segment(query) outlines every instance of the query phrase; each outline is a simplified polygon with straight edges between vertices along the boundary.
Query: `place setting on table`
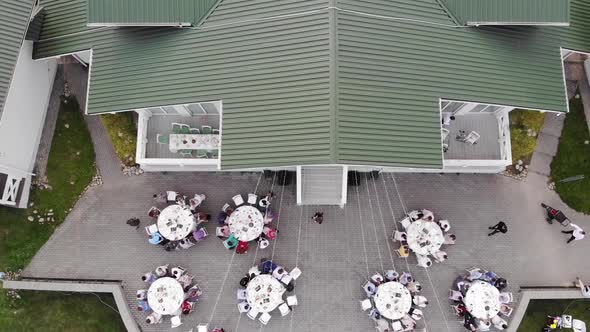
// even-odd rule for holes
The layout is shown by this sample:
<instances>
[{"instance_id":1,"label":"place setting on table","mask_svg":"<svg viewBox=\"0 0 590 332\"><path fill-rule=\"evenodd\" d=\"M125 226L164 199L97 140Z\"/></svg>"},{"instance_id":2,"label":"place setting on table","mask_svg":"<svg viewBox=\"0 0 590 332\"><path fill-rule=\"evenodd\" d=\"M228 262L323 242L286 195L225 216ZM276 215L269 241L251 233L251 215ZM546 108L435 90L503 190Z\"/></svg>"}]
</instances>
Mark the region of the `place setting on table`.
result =
<instances>
[{"instance_id":1,"label":"place setting on table","mask_svg":"<svg viewBox=\"0 0 590 332\"><path fill-rule=\"evenodd\" d=\"M401 276L397 271L392 269L386 271L382 274L378 272L374 274L367 280L361 286L365 293L367 298L361 301L361 309L366 312L368 311L368 315L376 324L377 331L411 331L415 329L418 323L423 317L422 309L428 305L428 301L426 297L420 295L421 287L420 283L416 282L410 272L402 272Z\"/></svg>"},{"instance_id":2,"label":"place setting on table","mask_svg":"<svg viewBox=\"0 0 590 332\"><path fill-rule=\"evenodd\" d=\"M298 300L296 295L286 295L295 289L295 281L303 274L297 266L289 272L283 267L271 260L263 258L258 266L253 266L248 272L240 281L241 288L237 290L238 311L253 320L257 319L266 326L272 317L270 313L278 308L280 315L285 316L289 314L294 306L298 305Z\"/></svg>"},{"instance_id":3,"label":"place setting on table","mask_svg":"<svg viewBox=\"0 0 590 332\"><path fill-rule=\"evenodd\" d=\"M159 206L166 206L162 209L157 206L152 206L148 212L148 217L156 222L146 227L145 228L148 238L150 244L162 246L166 251L188 249L192 247L207 237L208 233L204 226L210 219L210 215L202 211L200 207L202 203L206 200L206 195L202 194L196 194L191 198L181 193L174 191L168 191L157 194L154 194L154 199Z\"/></svg>"},{"instance_id":4,"label":"place setting on table","mask_svg":"<svg viewBox=\"0 0 590 332\"><path fill-rule=\"evenodd\" d=\"M444 245L450 245L454 244L456 240L456 236L449 232L451 227L448 220L440 219L435 219L434 214L430 211L425 209L409 211L404 218L399 222L404 230L395 230L392 236L392 241L401 243L400 247L395 252L401 257L408 257L411 251L415 254L418 261L418 265L426 268L431 266L433 262L441 263L448 258L448 253L440 249Z\"/></svg>"},{"instance_id":5,"label":"place setting on table","mask_svg":"<svg viewBox=\"0 0 590 332\"><path fill-rule=\"evenodd\" d=\"M218 158L221 141L220 129L214 129L208 125L201 125L200 128L194 128L187 124L179 123L171 123L171 134L156 134L156 140L158 144L165 145L171 153L178 153L185 158Z\"/></svg>"},{"instance_id":6,"label":"place setting on table","mask_svg":"<svg viewBox=\"0 0 590 332\"><path fill-rule=\"evenodd\" d=\"M465 328L469 330L475 329L482 330L488 330L493 327L499 330L505 330L508 326L506 319L512 314L513 308L508 305L514 301L512 293L503 291L508 285L507 281L496 273L492 271L488 271L477 267L473 267L464 274L458 277L455 281L453 289L449 289L449 300L454 302L452 307L456 315L463 319Z\"/></svg>"},{"instance_id":7,"label":"place setting on table","mask_svg":"<svg viewBox=\"0 0 590 332\"><path fill-rule=\"evenodd\" d=\"M255 241L259 249L265 249L270 245L270 241L276 239L278 231L272 224L278 217L276 213L270 208L272 199L274 195L271 191L262 198L258 200L258 195L251 193L247 195L247 200L244 200L241 194L235 195L232 199L233 204L225 203L220 212L217 219L218 225L216 229L216 236L223 241L224 247L229 250L234 250L239 254L247 254L251 242Z\"/></svg>"}]
</instances>

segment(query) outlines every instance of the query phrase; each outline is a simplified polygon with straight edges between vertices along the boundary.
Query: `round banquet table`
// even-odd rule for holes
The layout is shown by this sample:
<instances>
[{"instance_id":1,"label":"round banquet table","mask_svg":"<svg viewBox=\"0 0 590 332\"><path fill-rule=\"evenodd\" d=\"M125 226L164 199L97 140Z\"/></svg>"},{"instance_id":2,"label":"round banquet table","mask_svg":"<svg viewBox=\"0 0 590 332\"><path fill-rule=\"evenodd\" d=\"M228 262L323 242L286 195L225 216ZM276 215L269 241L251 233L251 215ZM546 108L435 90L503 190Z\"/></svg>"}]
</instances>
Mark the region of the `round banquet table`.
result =
<instances>
[{"instance_id":1,"label":"round banquet table","mask_svg":"<svg viewBox=\"0 0 590 332\"><path fill-rule=\"evenodd\" d=\"M271 312L279 305L284 302L282 296L286 289L280 282L271 275L262 274L256 277L249 282L246 289L248 302L253 309L259 312Z\"/></svg>"},{"instance_id":2,"label":"round banquet table","mask_svg":"<svg viewBox=\"0 0 590 332\"><path fill-rule=\"evenodd\" d=\"M433 254L439 250L444 241L444 236L440 227L434 222L433 222L420 219L410 224L406 230L408 246L417 254L425 256Z\"/></svg>"},{"instance_id":3,"label":"round banquet table","mask_svg":"<svg viewBox=\"0 0 590 332\"><path fill-rule=\"evenodd\" d=\"M261 212L253 206L240 206L230 215L228 223L230 230L238 240L248 242L258 238L263 231L264 222L264 218Z\"/></svg>"},{"instance_id":4,"label":"round banquet table","mask_svg":"<svg viewBox=\"0 0 590 332\"><path fill-rule=\"evenodd\" d=\"M184 292L182 286L176 279L168 277L163 277L158 279L153 283L151 285L148 291L148 297L147 295L148 302L153 311L159 314L166 315L172 315L180 308L184 299Z\"/></svg>"},{"instance_id":5,"label":"round banquet table","mask_svg":"<svg viewBox=\"0 0 590 332\"><path fill-rule=\"evenodd\" d=\"M391 281L380 285L377 289L374 299L375 305L380 314L385 317L392 320L398 320L405 316L409 311L411 309L412 303L411 295L408 289L400 283Z\"/></svg>"},{"instance_id":6,"label":"round banquet table","mask_svg":"<svg viewBox=\"0 0 590 332\"><path fill-rule=\"evenodd\" d=\"M181 207L180 205L170 205L161 211L157 221L158 232L165 238L172 241L177 241L187 237L190 233L196 229L196 224L194 216L188 208Z\"/></svg>"},{"instance_id":7,"label":"round banquet table","mask_svg":"<svg viewBox=\"0 0 590 332\"><path fill-rule=\"evenodd\" d=\"M473 282L472 282L465 296L464 301L466 308L474 317L482 319L489 319L495 316L499 313L501 304L499 298L500 294L498 289L485 281L478 280Z\"/></svg>"}]
</instances>

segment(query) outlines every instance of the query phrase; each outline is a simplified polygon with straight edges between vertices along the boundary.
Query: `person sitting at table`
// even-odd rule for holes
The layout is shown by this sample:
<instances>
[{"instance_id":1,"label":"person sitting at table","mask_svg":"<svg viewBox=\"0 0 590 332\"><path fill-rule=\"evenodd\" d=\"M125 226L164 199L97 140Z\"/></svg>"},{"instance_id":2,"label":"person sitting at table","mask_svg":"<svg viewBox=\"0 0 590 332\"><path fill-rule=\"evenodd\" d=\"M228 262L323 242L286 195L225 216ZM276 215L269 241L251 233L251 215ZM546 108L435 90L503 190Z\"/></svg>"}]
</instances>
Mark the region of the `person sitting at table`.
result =
<instances>
[{"instance_id":1,"label":"person sitting at table","mask_svg":"<svg viewBox=\"0 0 590 332\"><path fill-rule=\"evenodd\" d=\"M430 221L434 221L434 217L433 212L430 211L426 209L422 209L421 212L423 216L422 217L423 220Z\"/></svg>"},{"instance_id":2,"label":"person sitting at table","mask_svg":"<svg viewBox=\"0 0 590 332\"><path fill-rule=\"evenodd\" d=\"M197 302L202 294L203 293L201 288L197 285L193 285L186 293L185 296L186 300L190 302Z\"/></svg>"},{"instance_id":3,"label":"person sitting at table","mask_svg":"<svg viewBox=\"0 0 590 332\"><path fill-rule=\"evenodd\" d=\"M415 294L420 292L422 288L420 283L418 282L413 281L408 283L406 286L406 287L411 293Z\"/></svg>"},{"instance_id":4,"label":"person sitting at table","mask_svg":"<svg viewBox=\"0 0 590 332\"><path fill-rule=\"evenodd\" d=\"M413 278L411 274L407 272L403 272L400 277L399 280L400 283L405 286L409 284L409 283L413 281Z\"/></svg>"},{"instance_id":5,"label":"person sitting at table","mask_svg":"<svg viewBox=\"0 0 590 332\"><path fill-rule=\"evenodd\" d=\"M239 241L236 249L236 253L239 254L246 254L248 250L249 246L249 243L244 241Z\"/></svg>"},{"instance_id":6,"label":"person sitting at table","mask_svg":"<svg viewBox=\"0 0 590 332\"><path fill-rule=\"evenodd\" d=\"M148 241L150 244L154 244L155 245L159 244L161 245L164 241L165 240L162 235L158 232L154 232L149 236Z\"/></svg>"},{"instance_id":7,"label":"person sitting at table","mask_svg":"<svg viewBox=\"0 0 590 332\"><path fill-rule=\"evenodd\" d=\"M248 275L244 276L242 279L241 278L239 283L242 287L246 288L249 282L252 278Z\"/></svg>"},{"instance_id":8,"label":"person sitting at table","mask_svg":"<svg viewBox=\"0 0 590 332\"><path fill-rule=\"evenodd\" d=\"M414 326L416 325L416 321L412 318L411 317L409 314L405 314L404 317L401 318L401 321L402 325L407 326Z\"/></svg>"},{"instance_id":9,"label":"person sitting at table","mask_svg":"<svg viewBox=\"0 0 590 332\"><path fill-rule=\"evenodd\" d=\"M261 265L260 269L262 274L269 274L273 271L279 266L276 264L271 260L269 260L265 258L264 258L262 259L261 260Z\"/></svg>"},{"instance_id":10,"label":"person sitting at table","mask_svg":"<svg viewBox=\"0 0 590 332\"><path fill-rule=\"evenodd\" d=\"M421 211L416 210L412 210L414 211L411 211L407 214L411 222L413 222L417 220L422 219L424 215Z\"/></svg>"},{"instance_id":11,"label":"person sitting at table","mask_svg":"<svg viewBox=\"0 0 590 332\"><path fill-rule=\"evenodd\" d=\"M263 228L263 232L266 237L271 240L276 239L278 231L278 230L272 228L267 226L264 226Z\"/></svg>"},{"instance_id":12,"label":"person sitting at table","mask_svg":"<svg viewBox=\"0 0 590 332\"><path fill-rule=\"evenodd\" d=\"M507 328L508 327L507 323L508 322L498 315L495 316L491 318L491 322L494 326L495 328L499 330L503 330Z\"/></svg>"},{"instance_id":13,"label":"person sitting at table","mask_svg":"<svg viewBox=\"0 0 590 332\"><path fill-rule=\"evenodd\" d=\"M495 272L491 271L487 271L482 275L481 279L487 281L491 283L495 283L499 277Z\"/></svg>"},{"instance_id":14,"label":"person sitting at table","mask_svg":"<svg viewBox=\"0 0 590 332\"><path fill-rule=\"evenodd\" d=\"M459 317L464 317L466 313L468 313L466 306L462 303L459 303L456 307L457 311L456 312Z\"/></svg>"},{"instance_id":15,"label":"person sitting at table","mask_svg":"<svg viewBox=\"0 0 590 332\"><path fill-rule=\"evenodd\" d=\"M491 283L500 291L507 287L507 283L506 279L502 278L498 278L495 282Z\"/></svg>"},{"instance_id":16,"label":"person sitting at table","mask_svg":"<svg viewBox=\"0 0 590 332\"><path fill-rule=\"evenodd\" d=\"M184 274L177 278L177 280L181 285L185 291L189 289L191 286L193 282L194 276L191 275L187 273Z\"/></svg>"},{"instance_id":17,"label":"person sitting at table","mask_svg":"<svg viewBox=\"0 0 590 332\"><path fill-rule=\"evenodd\" d=\"M151 325L152 324L158 324L162 322L162 315L159 314L155 312L151 312L146 318L146 323Z\"/></svg>"},{"instance_id":18,"label":"person sitting at table","mask_svg":"<svg viewBox=\"0 0 590 332\"><path fill-rule=\"evenodd\" d=\"M165 265L164 265L156 267L155 272L158 278L167 276L169 272L169 265L167 264Z\"/></svg>"},{"instance_id":19,"label":"person sitting at table","mask_svg":"<svg viewBox=\"0 0 590 332\"><path fill-rule=\"evenodd\" d=\"M278 266L273 270L272 274L275 279L280 280L284 277L283 276L287 275L288 273L282 266Z\"/></svg>"},{"instance_id":20,"label":"person sitting at table","mask_svg":"<svg viewBox=\"0 0 590 332\"><path fill-rule=\"evenodd\" d=\"M467 315L466 313L463 326L470 331L474 332L477 331L477 324L475 320L472 316L469 318L468 319Z\"/></svg>"},{"instance_id":21,"label":"person sitting at table","mask_svg":"<svg viewBox=\"0 0 590 332\"><path fill-rule=\"evenodd\" d=\"M371 276L371 280L374 284L378 286L385 281L384 280L384 279L380 272L379 274L378 272Z\"/></svg>"},{"instance_id":22,"label":"person sitting at table","mask_svg":"<svg viewBox=\"0 0 590 332\"><path fill-rule=\"evenodd\" d=\"M141 277L142 281L143 281L150 285L158 279L158 278L154 273L150 272L146 273Z\"/></svg>"},{"instance_id":23,"label":"person sitting at table","mask_svg":"<svg viewBox=\"0 0 590 332\"><path fill-rule=\"evenodd\" d=\"M217 222L219 226L223 226L227 224L227 222L228 216L226 212L221 211L218 215L217 218Z\"/></svg>"},{"instance_id":24,"label":"person sitting at table","mask_svg":"<svg viewBox=\"0 0 590 332\"><path fill-rule=\"evenodd\" d=\"M189 302L190 301L184 300L181 306L182 314L186 315L190 314L193 310L193 303Z\"/></svg>"},{"instance_id":25,"label":"person sitting at table","mask_svg":"<svg viewBox=\"0 0 590 332\"><path fill-rule=\"evenodd\" d=\"M413 307L412 306L408 312L408 313L414 320L418 320L422 319L423 315L422 309L421 311L420 309Z\"/></svg>"},{"instance_id":26,"label":"person sitting at table","mask_svg":"<svg viewBox=\"0 0 590 332\"><path fill-rule=\"evenodd\" d=\"M482 331L489 331L492 325L490 321L488 320L483 320L479 319L478 321L477 319L477 330Z\"/></svg>"},{"instance_id":27,"label":"person sitting at table","mask_svg":"<svg viewBox=\"0 0 590 332\"><path fill-rule=\"evenodd\" d=\"M167 201L167 193L165 192L160 192L162 193L153 194L153 198L156 203L166 203Z\"/></svg>"},{"instance_id":28,"label":"person sitting at table","mask_svg":"<svg viewBox=\"0 0 590 332\"><path fill-rule=\"evenodd\" d=\"M380 319L381 319L381 315L377 309L376 308L372 308L369 313L368 316L376 322Z\"/></svg>"},{"instance_id":29,"label":"person sitting at table","mask_svg":"<svg viewBox=\"0 0 590 332\"><path fill-rule=\"evenodd\" d=\"M471 282L470 282L466 280L462 280L458 282L457 283L457 288L461 293L465 294L471 285Z\"/></svg>"},{"instance_id":30,"label":"person sitting at table","mask_svg":"<svg viewBox=\"0 0 590 332\"><path fill-rule=\"evenodd\" d=\"M378 332L389 332L390 330L390 326L388 321L382 318L381 318L376 321L376 325L375 327Z\"/></svg>"},{"instance_id":31,"label":"person sitting at table","mask_svg":"<svg viewBox=\"0 0 590 332\"><path fill-rule=\"evenodd\" d=\"M402 322L403 330L402 328L401 332L405 332L414 331L416 329L417 323L415 322L412 323L408 325L404 325Z\"/></svg>"},{"instance_id":32,"label":"person sitting at table","mask_svg":"<svg viewBox=\"0 0 590 332\"><path fill-rule=\"evenodd\" d=\"M211 219L211 215L203 212L197 212L195 216L195 217L197 221L197 225L201 223L207 222Z\"/></svg>"},{"instance_id":33,"label":"person sitting at table","mask_svg":"<svg viewBox=\"0 0 590 332\"><path fill-rule=\"evenodd\" d=\"M394 270L388 270L386 271L385 272L385 279L388 281L398 281L399 274Z\"/></svg>"},{"instance_id":34,"label":"person sitting at table","mask_svg":"<svg viewBox=\"0 0 590 332\"><path fill-rule=\"evenodd\" d=\"M202 203L202 202L206 200L206 195L204 194L195 194L193 198L193 199L196 204L196 206L200 206Z\"/></svg>"},{"instance_id":35,"label":"person sitting at table","mask_svg":"<svg viewBox=\"0 0 590 332\"><path fill-rule=\"evenodd\" d=\"M443 244L451 245L455 244L456 240L456 236L455 234L445 233L444 236L444 240Z\"/></svg>"},{"instance_id":36,"label":"person sitting at table","mask_svg":"<svg viewBox=\"0 0 590 332\"><path fill-rule=\"evenodd\" d=\"M439 250L433 254L433 258L434 257L436 262L440 263L446 260L448 257L447 253L443 251Z\"/></svg>"},{"instance_id":37,"label":"person sitting at table","mask_svg":"<svg viewBox=\"0 0 590 332\"><path fill-rule=\"evenodd\" d=\"M266 209L266 212L264 218L264 224L268 224L272 222L273 222L276 217L276 213L274 211L270 209Z\"/></svg>"}]
</instances>

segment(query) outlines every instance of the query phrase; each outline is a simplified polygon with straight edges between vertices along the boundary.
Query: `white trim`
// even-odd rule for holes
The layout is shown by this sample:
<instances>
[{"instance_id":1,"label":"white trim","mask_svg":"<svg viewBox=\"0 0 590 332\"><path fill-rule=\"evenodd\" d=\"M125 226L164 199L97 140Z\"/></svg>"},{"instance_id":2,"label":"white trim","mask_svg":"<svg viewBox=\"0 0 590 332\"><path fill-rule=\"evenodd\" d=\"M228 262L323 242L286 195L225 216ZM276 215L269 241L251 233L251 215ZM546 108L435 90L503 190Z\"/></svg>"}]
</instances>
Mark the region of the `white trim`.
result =
<instances>
[{"instance_id":1,"label":"white trim","mask_svg":"<svg viewBox=\"0 0 590 332\"><path fill-rule=\"evenodd\" d=\"M93 56L93 49L90 49L90 60L88 64L88 76L87 81L86 92L85 109L84 114L88 115L89 95L90 87L91 87L90 83L91 79Z\"/></svg>"},{"instance_id":2,"label":"white trim","mask_svg":"<svg viewBox=\"0 0 590 332\"><path fill-rule=\"evenodd\" d=\"M475 27L483 25L486 26L494 25L513 26L553 26L566 27L570 26L570 22L503 22L499 21L495 22L492 21L488 22L484 21L480 22L468 21L466 23L467 26L475 26Z\"/></svg>"},{"instance_id":3,"label":"white trim","mask_svg":"<svg viewBox=\"0 0 590 332\"><path fill-rule=\"evenodd\" d=\"M505 160L465 160L447 159L443 161L444 167L485 167L504 166L508 166L512 163Z\"/></svg>"},{"instance_id":4,"label":"white trim","mask_svg":"<svg viewBox=\"0 0 590 332\"><path fill-rule=\"evenodd\" d=\"M561 61L562 74L563 84L565 96L565 101L567 109L567 113L571 112L570 111L569 106L569 102L567 90L567 85L565 73L565 66L563 58ZM589 53L579 52L567 49L564 50L568 51L590 55ZM561 55L564 49L564 48L560 47L560 58L561 60Z\"/></svg>"},{"instance_id":5,"label":"white trim","mask_svg":"<svg viewBox=\"0 0 590 332\"><path fill-rule=\"evenodd\" d=\"M297 205L301 205L302 203L302 166L296 166L296 201Z\"/></svg>"},{"instance_id":6,"label":"white trim","mask_svg":"<svg viewBox=\"0 0 590 332\"><path fill-rule=\"evenodd\" d=\"M190 111L184 104L180 104L182 105L176 105L171 107L179 114L177 115L179 115L187 117L191 117L192 115ZM166 112L164 108L162 106L162 110L165 112Z\"/></svg>"},{"instance_id":7,"label":"white trim","mask_svg":"<svg viewBox=\"0 0 590 332\"><path fill-rule=\"evenodd\" d=\"M341 199L340 207L342 208L346 205L347 201L347 197L348 179L347 181L348 175L348 167L347 165L343 165L343 167L342 172L343 170L342 179Z\"/></svg>"},{"instance_id":8,"label":"white trim","mask_svg":"<svg viewBox=\"0 0 590 332\"><path fill-rule=\"evenodd\" d=\"M217 166L218 162L216 159L194 158L140 158L137 162L138 164L168 166L181 166L179 167L188 166Z\"/></svg>"},{"instance_id":9,"label":"white trim","mask_svg":"<svg viewBox=\"0 0 590 332\"><path fill-rule=\"evenodd\" d=\"M525 106L506 105L496 104L485 102L468 101L462 100L464 101L458 100L442 98L442 97L438 99L441 99L442 101L451 102L456 102L465 103L472 102L486 105L502 107L508 107L524 109L538 111L545 112L560 113L564 113L561 111L549 110L533 108Z\"/></svg>"},{"instance_id":10,"label":"white trim","mask_svg":"<svg viewBox=\"0 0 590 332\"><path fill-rule=\"evenodd\" d=\"M104 22L105 23L99 22L95 22L93 23L87 23L86 26L89 27L178 27L180 28L193 26L193 24L189 22L172 22L150 23L126 23Z\"/></svg>"},{"instance_id":11,"label":"white trim","mask_svg":"<svg viewBox=\"0 0 590 332\"><path fill-rule=\"evenodd\" d=\"M223 128L222 130L223 124L223 100L219 100L219 141L218 156L217 161L218 159L217 168L219 170L221 170L222 150L223 142ZM199 105L200 107L200 102Z\"/></svg>"}]
</instances>

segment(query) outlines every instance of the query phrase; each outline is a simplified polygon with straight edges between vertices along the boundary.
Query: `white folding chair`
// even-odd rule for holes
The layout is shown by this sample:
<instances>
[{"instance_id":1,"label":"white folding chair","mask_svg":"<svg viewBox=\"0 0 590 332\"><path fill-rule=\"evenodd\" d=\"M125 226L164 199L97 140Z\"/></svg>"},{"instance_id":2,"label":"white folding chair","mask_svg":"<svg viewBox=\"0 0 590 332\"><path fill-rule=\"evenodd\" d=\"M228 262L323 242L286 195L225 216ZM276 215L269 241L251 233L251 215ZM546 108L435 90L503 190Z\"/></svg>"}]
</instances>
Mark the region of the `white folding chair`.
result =
<instances>
[{"instance_id":1,"label":"white folding chair","mask_svg":"<svg viewBox=\"0 0 590 332\"><path fill-rule=\"evenodd\" d=\"M286 300L287 300L287 304L290 306L294 306L298 305L297 295L292 295L292 296L288 296Z\"/></svg>"},{"instance_id":2,"label":"white folding chair","mask_svg":"<svg viewBox=\"0 0 590 332\"><path fill-rule=\"evenodd\" d=\"M400 222L403 228L406 229L411 225L411 221L409 217L405 217L407 218L402 219Z\"/></svg>"},{"instance_id":3,"label":"white folding chair","mask_svg":"<svg viewBox=\"0 0 590 332\"><path fill-rule=\"evenodd\" d=\"M413 297L413 303L419 307L423 308L427 306L428 305L428 301L426 297L419 295Z\"/></svg>"},{"instance_id":4,"label":"white folding chair","mask_svg":"<svg viewBox=\"0 0 590 332\"><path fill-rule=\"evenodd\" d=\"M259 266L254 266L250 268L248 272L248 275L253 275L257 276L261 274L261 272L258 267Z\"/></svg>"},{"instance_id":5,"label":"white folding chair","mask_svg":"<svg viewBox=\"0 0 590 332\"><path fill-rule=\"evenodd\" d=\"M151 235L159 231L158 230L157 224L151 224L153 225L146 226L145 229L148 235Z\"/></svg>"},{"instance_id":6,"label":"white folding chair","mask_svg":"<svg viewBox=\"0 0 590 332\"><path fill-rule=\"evenodd\" d=\"M240 313L246 313L250 311L250 305L245 301L238 303L238 308Z\"/></svg>"},{"instance_id":7,"label":"white folding chair","mask_svg":"<svg viewBox=\"0 0 590 332\"><path fill-rule=\"evenodd\" d=\"M255 320L257 317L259 313L258 311L252 308L248 311L247 315L250 319Z\"/></svg>"},{"instance_id":8,"label":"white folding chair","mask_svg":"<svg viewBox=\"0 0 590 332\"><path fill-rule=\"evenodd\" d=\"M289 306L285 303L284 303L279 306L279 310L282 316L285 316L289 314L291 310L290 310Z\"/></svg>"},{"instance_id":9,"label":"white folding chair","mask_svg":"<svg viewBox=\"0 0 590 332\"><path fill-rule=\"evenodd\" d=\"M427 268L431 266L432 264L432 263L431 259L426 256L416 254L417 259L418 263L417 265L421 267Z\"/></svg>"},{"instance_id":10,"label":"white folding chair","mask_svg":"<svg viewBox=\"0 0 590 332\"><path fill-rule=\"evenodd\" d=\"M477 323L477 330L483 332L490 331L491 325L492 324L488 321L478 320Z\"/></svg>"},{"instance_id":11,"label":"white folding chair","mask_svg":"<svg viewBox=\"0 0 590 332\"><path fill-rule=\"evenodd\" d=\"M502 304L500 309L500 313L505 316L509 318L513 311L513 308L505 304Z\"/></svg>"},{"instance_id":12,"label":"white folding chair","mask_svg":"<svg viewBox=\"0 0 590 332\"><path fill-rule=\"evenodd\" d=\"M463 297L462 293L458 291L450 289L448 298L453 301L462 301Z\"/></svg>"},{"instance_id":13,"label":"white folding chair","mask_svg":"<svg viewBox=\"0 0 590 332\"><path fill-rule=\"evenodd\" d=\"M283 276L280 280L281 282L282 283L286 285L290 284L293 279L293 277L288 274L284 275Z\"/></svg>"},{"instance_id":14,"label":"white folding chair","mask_svg":"<svg viewBox=\"0 0 590 332\"><path fill-rule=\"evenodd\" d=\"M465 143L474 144L476 144L480 137L480 136L477 132L473 131L471 131L464 140Z\"/></svg>"},{"instance_id":15,"label":"white folding chair","mask_svg":"<svg viewBox=\"0 0 590 332\"><path fill-rule=\"evenodd\" d=\"M372 303L370 299L366 299L361 301L360 300L362 310L365 311L370 309L374 307L373 306Z\"/></svg>"},{"instance_id":16,"label":"white folding chair","mask_svg":"<svg viewBox=\"0 0 590 332\"><path fill-rule=\"evenodd\" d=\"M245 289L238 289L237 292L237 299L240 300L246 300L247 298L247 290Z\"/></svg>"},{"instance_id":17,"label":"white folding chair","mask_svg":"<svg viewBox=\"0 0 590 332\"><path fill-rule=\"evenodd\" d=\"M257 195L255 194L249 193L248 196L247 203L251 205L256 205L257 201Z\"/></svg>"},{"instance_id":18,"label":"white folding chair","mask_svg":"<svg viewBox=\"0 0 590 332\"><path fill-rule=\"evenodd\" d=\"M225 203L222 208L223 213L224 212L227 212L227 209L231 207L230 206L228 203Z\"/></svg>"},{"instance_id":19,"label":"white folding chair","mask_svg":"<svg viewBox=\"0 0 590 332\"><path fill-rule=\"evenodd\" d=\"M269 313L265 312L264 311L260 317L259 316L259 320L263 325L267 325L271 318L271 315Z\"/></svg>"},{"instance_id":20,"label":"white folding chair","mask_svg":"<svg viewBox=\"0 0 590 332\"><path fill-rule=\"evenodd\" d=\"M302 273L302 271L297 267L296 267L289 273L294 280L296 280Z\"/></svg>"},{"instance_id":21,"label":"white folding chair","mask_svg":"<svg viewBox=\"0 0 590 332\"><path fill-rule=\"evenodd\" d=\"M236 207L240 206L240 205L244 204L244 201L241 195L239 194L237 195L236 195L231 199L233 200Z\"/></svg>"},{"instance_id":22,"label":"white folding chair","mask_svg":"<svg viewBox=\"0 0 590 332\"><path fill-rule=\"evenodd\" d=\"M175 328L181 326L179 325L183 325L182 324L180 316L175 316L171 317L171 328Z\"/></svg>"},{"instance_id":23,"label":"white folding chair","mask_svg":"<svg viewBox=\"0 0 590 332\"><path fill-rule=\"evenodd\" d=\"M394 231L393 238L394 242L397 241L405 241L407 240L407 236L406 232Z\"/></svg>"},{"instance_id":24,"label":"white folding chair","mask_svg":"<svg viewBox=\"0 0 590 332\"><path fill-rule=\"evenodd\" d=\"M201 324L197 326L197 332L208 332L209 325L207 324Z\"/></svg>"},{"instance_id":25,"label":"white folding chair","mask_svg":"<svg viewBox=\"0 0 590 332\"><path fill-rule=\"evenodd\" d=\"M395 332L399 332L403 331L403 327L400 321L394 321L391 323L392 329Z\"/></svg>"}]
</instances>

